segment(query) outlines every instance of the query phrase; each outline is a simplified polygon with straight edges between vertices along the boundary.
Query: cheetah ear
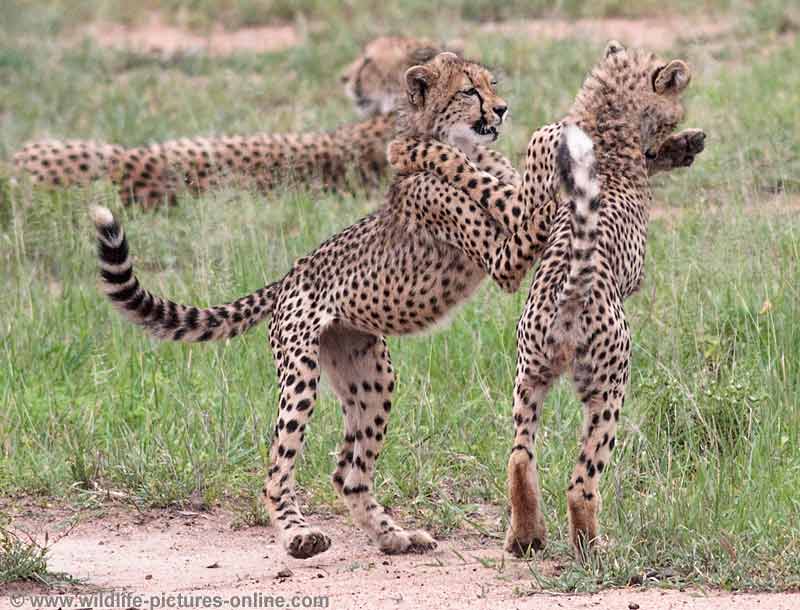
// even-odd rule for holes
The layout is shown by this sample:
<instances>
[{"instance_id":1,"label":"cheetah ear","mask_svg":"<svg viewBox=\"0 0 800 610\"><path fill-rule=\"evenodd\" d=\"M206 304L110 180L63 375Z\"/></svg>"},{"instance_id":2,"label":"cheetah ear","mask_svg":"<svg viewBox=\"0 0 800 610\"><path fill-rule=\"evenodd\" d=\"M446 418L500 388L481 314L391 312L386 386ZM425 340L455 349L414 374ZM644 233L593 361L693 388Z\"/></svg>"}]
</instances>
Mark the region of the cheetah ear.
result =
<instances>
[{"instance_id":1,"label":"cheetah ear","mask_svg":"<svg viewBox=\"0 0 800 610\"><path fill-rule=\"evenodd\" d=\"M412 107L419 109L425 106L425 98L428 90L435 80L436 76L434 72L429 66L419 65L410 68L406 71L405 76L408 100Z\"/></svg>"},{"instance_id":2,"label":"cheetah ear","mask_svg":"<svg viewBox=\"0 0 800 610\"><path fill-rule=\"evenodd\" d=\"M688 85L691 79L691 72L689 66L684 62L680 60L674 60L665 66L661 66L654 71L652 77L652 83L654 91L659 94L678 93L682 92Z\"/></svg>"},{"instance_id":3,"label":"cheetah ear","mask_svg":"<svg viewBox=\"0 0 800 610\"><path fill-rule=\"evenodd\" d=\"M625 51L625 47L619 42L615 40L610 40L607 44L604 53L604 59L619 52Z\"/></svg>"},{"instance_id":4,"label":"cheetah ear","mask_svg":"<svg viewBox=\"0 0 800 610\"><path fill-rule=\"evenodd\" d=\"M440 53L437 57L444 62L458 62L461 58L454 52L449 50L445 50Z\"/></svg>"},{"instance_id":5,"label":"cheetah ear","mask_svg":"<svg viewBox=\"0 0 800 610\"><path fill-rule=\"evenodd\" d=\"M464 57L465 45L465 40L458 38L447 41L442 45L444 50L452 53L460 57Z\"/></svg>"},{"instance_id":6,"label":"cheetah ear","mask_svg":"<svg viewBox=\"0 0 800 610\"><path fill-rule=\"evenodd\" d=\"M417 48L411 51L409 55L409 58L413 64L421 64L426 63L435 57L439 53L441 52L441 49L431 46L426 46Z\"/></svg>"}]
</instances>

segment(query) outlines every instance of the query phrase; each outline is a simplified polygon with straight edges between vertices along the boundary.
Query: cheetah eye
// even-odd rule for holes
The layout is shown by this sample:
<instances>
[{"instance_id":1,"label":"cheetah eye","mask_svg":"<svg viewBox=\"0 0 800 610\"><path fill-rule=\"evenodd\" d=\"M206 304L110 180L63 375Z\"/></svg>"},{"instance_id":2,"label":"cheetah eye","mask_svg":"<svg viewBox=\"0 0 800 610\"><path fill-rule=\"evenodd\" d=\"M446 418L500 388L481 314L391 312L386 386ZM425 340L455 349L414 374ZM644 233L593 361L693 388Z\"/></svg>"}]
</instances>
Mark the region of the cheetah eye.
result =
<instances>
[{"instance_id":1,"label":"cheetah eye","mask_svg":"<svg viewBox=\"0 0 800 610\"><path fill-rule=\"evenodd\" d=\"M461 91L462 94L466 96L473 96L478 95L478 93L477 89L473 87L473 88L466 90Z\"/></svg>"}]
</instances>

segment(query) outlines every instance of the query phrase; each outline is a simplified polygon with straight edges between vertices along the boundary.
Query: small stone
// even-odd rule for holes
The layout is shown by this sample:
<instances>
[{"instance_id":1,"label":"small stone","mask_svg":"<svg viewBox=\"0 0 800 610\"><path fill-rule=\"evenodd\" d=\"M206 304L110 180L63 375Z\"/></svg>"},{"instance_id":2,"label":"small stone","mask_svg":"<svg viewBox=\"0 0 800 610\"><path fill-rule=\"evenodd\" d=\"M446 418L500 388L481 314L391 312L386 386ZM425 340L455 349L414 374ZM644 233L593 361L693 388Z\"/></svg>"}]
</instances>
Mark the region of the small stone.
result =
<instances>
[{"instance_id":1,"label":"small stone","mask_svg":"<svg viewBox=\"0 0 800 610\"><path fill-rule=\"evenodd\" d=\"M628 604L628 606L629 610L639 610L640 607L638 603L632 602Z\"/></svg>"},{"instance_id":2,"label":"small stone","mask_svg":"<svg viewBox=\"0 0 800 610\"><path fill-rule=\"evenodd\" d=\"M288 568L284 568L277 573L276 578L281 579L290 578L293 576L293 572Z\"/></svg>"},{"instance_id":3,"label":"small stone","mask_svg":"<svg viewBox=\"0 0 800 610\"><path fill-rule=\"evenodd\" d=\"M149 574L145 575L145 580L151 580L153 578L152 574Z\"/></svg>"}]
</instances>

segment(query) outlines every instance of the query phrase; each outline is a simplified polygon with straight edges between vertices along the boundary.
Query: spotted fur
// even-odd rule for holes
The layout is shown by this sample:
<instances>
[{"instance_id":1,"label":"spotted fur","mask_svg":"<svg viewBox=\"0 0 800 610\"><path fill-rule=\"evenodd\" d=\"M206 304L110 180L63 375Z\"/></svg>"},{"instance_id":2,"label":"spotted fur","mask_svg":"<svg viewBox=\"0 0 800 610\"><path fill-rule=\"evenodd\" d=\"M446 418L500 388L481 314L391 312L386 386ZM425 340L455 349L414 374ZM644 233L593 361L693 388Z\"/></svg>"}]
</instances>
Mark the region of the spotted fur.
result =
<instances>
[{"instance_id":1,"label":"spotted fur","mask_svg":"<svg viewBox=\"0 0 800 610\"><path fill-rule=\"evenodd\" d=\"M42 140L27 144L13 156L13 162L17 171L29 175L35 184L53 187L65 187L77 185L85 185L93 181L117 174L121 158L125 151L124 147L91 140Z\"/></svg>"},{"instance_id":2,"label":"spotted fur","mask_svg":"<svg viewBox=\"0 0 800 610\"><path fill-rule=\"evenodd\" d=\"M521 236L507 227L519 224L516 213L471 202L466 195L429 172L397 174L381 208L333 237L294 264L289 272L280 280L232 303L206 309L174 304L145 290L133 272L124 232L107 209L96 209L93 214L97 229L102 286L115 308L159 338L188 341L233 337L271 315L269 337L281 387L279 409L270 450L271 462L264 489L264 500L289 555L303 558L315 555L329 548L329 537L306 523L295 497L294 468L314 408L321 369L326 371L345 415L344 436L332 482L356 521L386 553L421 552L435 548L435 541L424 531L407 531L399 527L373 496L373 474L390 418L395 379L385 336L410 334L432 328L471 296L488 274L505 289L514 291L534 260L526 249L537 250L527 233ZM427 133L416 131L413 136L449 141L471 137L472 142L493 141L506 113L506 104L495 92L492 76L484 67L444 52L425 65L412 67L407 73L410 123L432 126ZM527 265L494 267L493 262L504 256L527 261ZM448 120L428 120L443 111Z\"/></svg>"},{"instance_id":3,"label":"spotted fur","mask_svg":"<svg viewBox=\"0 0 800 610\"><path fill-rule=\"evenodd\" d=\"M672 133L685 114L680 97L690 81L690 68L680 60L665 62L648 52L624 49L619 43L610 42L604 56L586 80L565 120L544 127L533 134L527 150L525 174L516 189L485 189L480 174L445 149L434 151L423 143L389 148L392 163L409 171L420 167L437 174L477 202L493 200L496 205L515 205L522 210L541 209L536 216L547 220L540 228L547 242L517 329L518 361L513 400L514 442L508 465L508 488L512 514L505 547L518 555L543 547L546 541L534 448L534 441L543 402L550 387L561 374L570 370L584 408L581 450L567 490L571 541L581 557L597 539L597 517L600 507L598 480L609 463L629 376L630 358L630 334L622 302L637 290L642 280L651 193L648 174L689 165L704 146L704 135L699 129ZM569 204L555 207L562 188ZM446 162L437 156L446 153Z\"/></svg>"}]
</instances>

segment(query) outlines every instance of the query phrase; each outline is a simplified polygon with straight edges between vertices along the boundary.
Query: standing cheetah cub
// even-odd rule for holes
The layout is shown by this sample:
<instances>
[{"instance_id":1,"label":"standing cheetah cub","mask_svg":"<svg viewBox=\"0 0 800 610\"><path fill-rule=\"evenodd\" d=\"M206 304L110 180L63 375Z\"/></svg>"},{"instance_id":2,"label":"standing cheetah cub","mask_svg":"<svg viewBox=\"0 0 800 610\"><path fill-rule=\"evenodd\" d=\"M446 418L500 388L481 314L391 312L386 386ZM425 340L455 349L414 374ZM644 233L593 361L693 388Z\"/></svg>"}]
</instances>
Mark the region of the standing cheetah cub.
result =
<instances>
[{"instance_id":1,"label":"standing cheetah cub","mask_svg":"<svg viewBox=\"0 0 800 610\"><path fill-rule=\"evenodd\" d=\"M681 97L692 77L688 65L681 60L663 61L647 51L628 50L612 40L599 64L590 73L565 120L540 128L531 138L526 157L526 170L521 186L509 193L507 205L544 207L539 217L552 217L552 226L517 330L518 360L513 400L514 441L507 469L511 517L505 548L519 555L544 546L546 538L534 449L534 441L544 400L555 379L569 370L584 408L581 448L567 491L571 542L579 556L583 556L598 536L597 515L600 509L599 480L610 461L630 370L630 333L623 306L624 300L638 290L642 280L651 193L648 174L689 165L704 146L705 133L694 128L671 134L685 115ZM423 170L434 172L478 203L484 196L481 173L460 151L438 144L393 141L389 150L392 163L408 171ZM568 193L569 205L554 207L560 186Z\"/></svg>"},{"instance_id":2,"label":"standing cheetah cub","mask_svg":"<svg viewBox=\"0 0 800 610\"><path fill-rule=\"evenodd\" d=\"M346 425L332 484L346 503L354 520L388 553L419 552L435 548L435 542L425 531L404 531L373 498L373 475L390 416L395 379L385 336L407 334L429 329L467 299L488 275L506 291L515 291L543 245L548 232L539 228L546 218L501 201L508 187L488 173L483 183L494 192L478 204L437 176L423 171L396 175L382 207L325 242L309 255L297 260L284 278L228 304L207 308L179 305L143 289L133 271L124 232L107 208L94 208L103 290L122 315L163 340L202 341L235 337L270 316L269 339L280 382L280 403L270 450L271 462L264 489L264 501L289 555L305 559L327 550L330 538L306 522L295 497L294 469L315 404L321 369L325 370L342 405ZM460 141L477 147L495 140L506 116L507 104L497 94L491 73L484 67L444 52L426 64L412 67L405 74L408 101L403 126L409 136L453 144ZM474 162L491 169L493 157L479 153Z\"/></svg>"}]
</instances>

